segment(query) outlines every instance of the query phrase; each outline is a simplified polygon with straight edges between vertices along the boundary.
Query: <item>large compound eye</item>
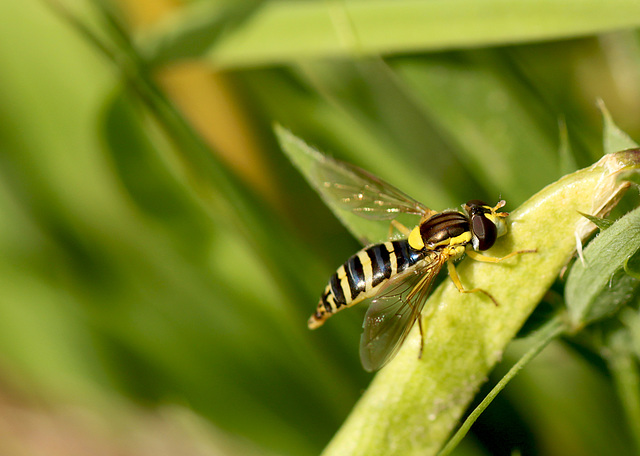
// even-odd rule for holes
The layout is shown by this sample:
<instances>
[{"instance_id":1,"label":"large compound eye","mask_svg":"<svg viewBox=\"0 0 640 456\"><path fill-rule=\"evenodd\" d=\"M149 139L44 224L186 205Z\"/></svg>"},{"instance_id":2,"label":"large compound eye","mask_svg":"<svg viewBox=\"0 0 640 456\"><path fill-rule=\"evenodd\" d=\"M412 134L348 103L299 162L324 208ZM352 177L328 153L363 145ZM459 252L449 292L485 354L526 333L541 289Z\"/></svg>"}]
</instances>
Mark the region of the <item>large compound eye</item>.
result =
<instances>
[{"instance_id":1,"label":"large compound eye","mask_svg":"<svg viewBox=\"0 0 640 456\"><path fill-rule=\"evenodd\" d=\"M488 207L488 204L483 201L479 200L471 200L467 202L465 206L470 210L478 210L482 211L484 207Z\"/></svg>"},{"instance_id":2,"label":"large compound eye","mask_svg":"<svg viewBox=\"0 0 640 456\"><path fill-rule=\"evenodd\" d=\"M497 227L492 221L485 217L484 213L480 214L474 214L470 216L472 233L477 240L477 250L482 251L487 250L493 246L497 238Z\"/></svg>"}]
</instances>

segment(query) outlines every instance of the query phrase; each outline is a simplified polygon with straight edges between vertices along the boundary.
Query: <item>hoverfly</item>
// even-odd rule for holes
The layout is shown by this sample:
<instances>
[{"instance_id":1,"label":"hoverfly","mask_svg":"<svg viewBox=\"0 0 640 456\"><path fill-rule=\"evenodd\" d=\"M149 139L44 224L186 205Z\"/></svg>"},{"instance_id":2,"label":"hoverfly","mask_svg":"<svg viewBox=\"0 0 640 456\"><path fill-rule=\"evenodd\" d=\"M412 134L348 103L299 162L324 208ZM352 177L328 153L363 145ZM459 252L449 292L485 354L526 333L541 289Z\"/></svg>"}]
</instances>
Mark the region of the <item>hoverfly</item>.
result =
<instances>
[{"instance_id":1,"label":"hoverfly","mask_svg":"<svg viewBox=\"0 0 640 456\"><path fill-rule=\"evenodd\" d=\"M506 212L497 212L506 204L502 200L492 207L479 200L472 200L463 205L464 212L449 210L441 212L433 211L383 180L356 166L317 153L313 163L312 182L324 198L350 212L372 220L389 220L391 224L389 241L368 246L349 258L332 276L321 297L315 312L308 321L309 329L316 329L336 312L361 302L370 304L365 316L360 344L360 355L363 366L368 372L379 369L395 356L417 319L422 337L423 333L420 315L435 280L445 263L451 278L459 291L463 293L481 292L498 305L491 293L479 288L464 290L453 263L466 253L476 260L495 263L520 253L531 252L535 250L514 252L502 258L487 257L479 253L492 247L496 239L507 232ZM410 230L395 220L399 214L412 214L420 217L420 222ZM397 229L404 237L400 239L391 239L392 227Z\"/></svg>"}]
</instances>

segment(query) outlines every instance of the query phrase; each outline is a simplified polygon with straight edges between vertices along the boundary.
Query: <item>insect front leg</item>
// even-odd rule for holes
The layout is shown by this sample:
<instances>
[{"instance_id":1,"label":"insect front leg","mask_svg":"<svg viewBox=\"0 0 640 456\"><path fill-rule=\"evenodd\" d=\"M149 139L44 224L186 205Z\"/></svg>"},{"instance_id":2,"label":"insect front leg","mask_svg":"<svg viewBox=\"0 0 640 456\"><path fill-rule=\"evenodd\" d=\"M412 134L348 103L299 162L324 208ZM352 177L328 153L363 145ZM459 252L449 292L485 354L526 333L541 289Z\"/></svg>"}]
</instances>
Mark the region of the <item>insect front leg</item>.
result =
<instances>
[{"instance_id":1,"label":"insect front leg","mask_svg":"<svg viewBox=\"0 0 640 456\"><path fill-rule=\"evenodd\" d=\"M498 303L494 297L490 293L485 290L480 288L476 288L469 290L465 290L461 282L454 265L452 260L447 261L448 273L459 292L464 293L475 293L480 292L487 296L498 307Z\"/></svg>"}]
</instances>

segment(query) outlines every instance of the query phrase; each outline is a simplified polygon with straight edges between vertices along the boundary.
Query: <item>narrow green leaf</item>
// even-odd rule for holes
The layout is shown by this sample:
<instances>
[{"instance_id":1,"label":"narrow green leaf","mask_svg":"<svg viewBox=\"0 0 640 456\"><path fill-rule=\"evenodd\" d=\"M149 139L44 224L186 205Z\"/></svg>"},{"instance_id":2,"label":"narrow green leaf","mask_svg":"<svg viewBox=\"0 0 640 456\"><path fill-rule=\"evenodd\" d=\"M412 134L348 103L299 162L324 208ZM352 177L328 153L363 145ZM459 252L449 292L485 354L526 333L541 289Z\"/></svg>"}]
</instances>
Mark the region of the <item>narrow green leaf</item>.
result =
<instances>
[{"instance_id":1,"label":"narrow green leaf","mask_svg":"<svg viewBox=\"0 0 640 456\"><path fill-rule=\"evenodd\" d=\"M605 230L611 226L615 223L614 221L599 217L592 216L588 214L582 213L580 213L581 215L590 221L595 225L601 230Z\"/></svg>"},{"instance_id":2,"label":"narrow green leaf","mask_svg":"<svg viewBox=\"0 0 640 456\"><path fill-rule=\"evenodd\" d=\"M599 100L598 105L603 117L604 127L603 131L604 145L604 150L605 154L611 153L622 150L636 148L640 146L616 125L613 120L603 101Z\"/></svg>"},{"instance_id":3,"label":"narrow green leaf","mask_svg":"<svg viewBox=\"0 0 640 456\"><path fill-rule=\"evenodd\" d=\"M357 215L339 206L335 200L324 197L324 189L320 188L320 184L315 177L315 164L323 160L323 155L287 130L276 124L275 131L282 148L300 171L321 196L327 205L350 232L365 245L386 240L389 235L389 222L383 224L378 220L370 220ZM413 221L406 226L412 226L418 223L420 216L408 216L402 213L397 219L404 222Z\"/></svg>"},{"instance_id":4,"label":"narrow green leaf","mask_svg":"<svg viewBox=\"0 0 640 456\"><path fill-rule=\"evenodd\" d=\"M640 249L640 207L620 219L591 242L584 251L584 265L580 261L575 263L568 277L565 292L566 302L572 324L577 328L613 314L633 298L640 281L628 275L624 270L626 262Z\"/></svg>"},{"instance_id":5,"label":"narrow green leaf","mask_svg":"<svg viewBox=\"0 0 640 456\"><path fill-rule=\"evenodd\" d=\"M114 167L115 173L132 199L139 208L163 221L165 225L174 220L177 229L191 229L195 231L198 224L188 209L188 200L181 194L182 190L177 181L158 159L157 153L149 139L144 134L132 105L124 96L122 92L114 92L113 97L104 110L103 132L107 151ZM196 232L182 233L180 234L193 243Z\"/></svg>"},{"instance_id":6,"label":"narrow green leaf","mask_svg":"<svg viewBox=\"0 0 640 456\"><path fill-rule=\"evenodd\" d=\"M248 19L261 0L245 0L223 4L216 2L196 2L190 7L186 8L182 16L177 20L162 24L160 27L151 30L149 34L142 39L142 45L150 65L160 65L172 62L201 56L225 34L242 24L244 20Z\"/></svg>"},{"instance_id":7,"label":"narrow green leaf","mask_svg":"<svg viewBox=\"0 0 640 456\"><path fill-rule=\"evenodd\" d=\"M633 0L612 0L606 3L593 0L522 0L515 2L503 0L459 0L439 1L405 0L401 2L394 0L295 2L281 0L265 2L248 20L221 39L212 40L207 56L214 65L224 67L265 65L319 57L346 55L374 55L483 46L581 36L634 27L640 25L640 4ZM193 28L183 22L207 22L187 12L156 33L156 36L184 34L191 34ZM205 49L207 42L201 42L197 46ZM176 36L175 41L185 41Z\"/></svg>"},{"instance_id":8,"label":"narrow green leaf","mask_svg":"<svg viewBox=\"0 0 640 456\"><path fill-rule=\"evenodd\" d=\"M560 141L559 152L559 167L562 174L567 174L578 169L576 158L572 150L569 140L566 121L563 116L559 121L559 137Z\"/></svg>"}]
</instances>

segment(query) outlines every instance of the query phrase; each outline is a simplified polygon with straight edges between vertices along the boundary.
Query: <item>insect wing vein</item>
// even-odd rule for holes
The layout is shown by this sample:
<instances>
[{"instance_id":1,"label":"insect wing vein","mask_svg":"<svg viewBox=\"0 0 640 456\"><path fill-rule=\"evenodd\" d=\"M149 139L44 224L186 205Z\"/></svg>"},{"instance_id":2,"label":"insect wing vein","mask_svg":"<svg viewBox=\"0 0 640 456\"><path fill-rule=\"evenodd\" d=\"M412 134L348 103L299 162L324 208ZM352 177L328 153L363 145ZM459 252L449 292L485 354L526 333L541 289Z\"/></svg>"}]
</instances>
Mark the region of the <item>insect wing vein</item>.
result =
<instances>
[{"instance_id":1,"label":"insect wing vein","mask_svg":"<svg viewBox=\"0 0 640 456\"><path fill-rule=\"evenodd\" d=\"M400 213L413 214L423 216L430 216L438 212L430 209L393 186L374 175L356 166L325 156L315 163L315 168L312 175L317 187L322 195L342 208L365 218L375 220L389 220L394 218Z\"/></svg>"},{"instance_id":2,"label":"insect wing vein","mask_svg":"<svg viewBox=\"0 0 640 456\"><path fill-rule=\"evenodd\" d=\"M426 264L390 279L378 295L372 298L365 316L360 344L360 353L362 364L367 371L373 371L380 368L393 358L406 338L414 323L420 314L432 287L434 281L446 260L442 255L434 253L431 257L425 260Z\"/></svg>"}]
</instances>

